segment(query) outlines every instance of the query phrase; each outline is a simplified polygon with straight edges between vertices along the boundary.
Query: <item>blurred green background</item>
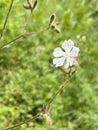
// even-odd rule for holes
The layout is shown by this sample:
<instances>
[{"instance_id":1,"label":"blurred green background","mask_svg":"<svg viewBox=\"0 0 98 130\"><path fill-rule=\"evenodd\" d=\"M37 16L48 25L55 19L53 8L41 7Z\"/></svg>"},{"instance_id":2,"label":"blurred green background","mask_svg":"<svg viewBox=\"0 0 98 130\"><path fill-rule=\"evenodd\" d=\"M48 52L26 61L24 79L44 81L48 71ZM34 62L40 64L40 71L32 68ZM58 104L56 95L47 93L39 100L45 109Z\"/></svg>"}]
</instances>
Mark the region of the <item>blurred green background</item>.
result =
<instances>
[{"instance_id":1,"label":"blurred green background","mask_svg":"<svg viewBox=\"0 0 98 130\"><path fill-rule=\"evenodd\" d=\"M34 121L20 127L16 130L98 130L98 60L98 8L98 4L97 0L39 0L37 8L35 9L28 27L28 32L36 31L44 28L48 25L51 14L55 12L57 19L60 23L59 27L62 31L59 35L51 30L43 32L43 33L19 40L14 44L4 49L0 50L0 130L1 130L5 127L8 127L27 119L34 115L41 110L43 104L46 104L59 87L62 82L66 79L66 75L58 69L51 67L53 57L52 53L55 47L60 47L62 43L65 39L71 39L76 43L74 44L80 48L79 61L79 67L75 76L53 103L51 107L51 111L50 114L53 121L53 125L49 127L44 119L38 119ZM25 22L29 12L22 7L24 0L17 0L15 2L7 24L7 26L2 39L0 41L0 46L22 33ZM3 25L9 5L11 0L0 0L0 32L2 29Z\"/></svg>"}]
</instances>

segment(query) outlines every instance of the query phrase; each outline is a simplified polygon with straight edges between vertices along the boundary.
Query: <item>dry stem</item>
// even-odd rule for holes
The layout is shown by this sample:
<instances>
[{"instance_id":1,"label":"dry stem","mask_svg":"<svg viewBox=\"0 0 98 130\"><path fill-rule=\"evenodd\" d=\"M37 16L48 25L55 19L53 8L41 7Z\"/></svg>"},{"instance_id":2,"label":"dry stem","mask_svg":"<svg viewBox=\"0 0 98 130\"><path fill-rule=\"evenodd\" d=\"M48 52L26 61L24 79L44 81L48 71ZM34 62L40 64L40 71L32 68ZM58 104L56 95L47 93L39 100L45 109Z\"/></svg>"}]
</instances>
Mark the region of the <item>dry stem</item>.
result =
<instances>
[{"instance_id":1,"label":"dry stem","mask_svg":"<svg viewBox=\"0 0 98 130\"><path fill-rule=\"evenodd\" d=\"M14 2L14 0L12 0L9 7L6 17L3 27L3 29L2 29L0 38L2 38L4 31L6 27L9 16Z\"/></svg>"},{"instance_id":2,"label":"dry stem","mask_svg":"<svg viewBox=\"0 0 98 130\"><path fill-rule=\"evenodd\" d=\"M24 33L20 35L8 42L3 44L3 45L0 46L0 49L4 49L5 48L9 45L15 43L15 41L18 41L19 39L28 37L32 35L37 35L49 29L48 27L46 28L45 28L41 30L34 32L28 33Z\"/></svg>"}]
</instances>

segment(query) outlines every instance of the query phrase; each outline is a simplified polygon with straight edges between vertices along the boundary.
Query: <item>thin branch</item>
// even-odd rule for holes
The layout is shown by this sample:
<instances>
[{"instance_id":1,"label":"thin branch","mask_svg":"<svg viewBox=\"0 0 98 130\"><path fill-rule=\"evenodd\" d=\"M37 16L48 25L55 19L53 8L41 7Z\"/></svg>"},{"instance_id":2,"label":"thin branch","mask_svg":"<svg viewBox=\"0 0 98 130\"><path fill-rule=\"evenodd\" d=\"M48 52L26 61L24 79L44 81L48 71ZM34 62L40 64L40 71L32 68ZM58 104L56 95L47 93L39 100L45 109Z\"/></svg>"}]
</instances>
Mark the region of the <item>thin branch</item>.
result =
<instances>
[{"instance_id":1,"label":"thin branch","mask_svg":"<svg viewBox=\"0 0 98 130\"><path fill-rule=\"evenodd\" d=\"M45 113L46 107L42 108L42 109L39 113L34 116L33 116L30 118L24 121L17 124L13 126L8 128L4 128L3 130L10 130L15 129L20 126L24 124L26 124L34 120L35 120L39 117L43 117Z\"/></svg>"},{"instance_id":2,"label":"thin branch","mask_svg":"<svg viewBox=\"0 0 98 130\"><path fill-rule=\"evenodd\" d=\"M16 41L23 37L23 34L18 36L17 37L10 41L0 46L0 49L4 49L5 48L9 45L14 43Z\"/></svg>"},{"instance_id":3,"label":"thin branch","mask_svg":"<svg viewBox=\"0 0 98 130\"><path fill-rule=\"evenodd\" d=\"M29 33L25 35L27 37L32 35L36 35L41 33L51 28L47 27L43 29L38 31Z\"/></svg>"},{"instance_id":4,"label":"thin branch","mask_svg":"<svg viewBox=\"0 0 98 130\"><path fill-rule=\"evenodd\" d=\"M61 92L65 86L65 84L67 84L73 77L75 72L75 70L71 76L70 77L70 73L69 73L67 81L66 79L65 82L61 85L57 91L53 96L52 98L51 96L51 98L46 106L47 112L50 108L50 106L55 99Z\"/></svg>"},{"instance_id":5,"label":"thin branch","mask_svg":"<svg viewBox=\"0 0 98 130\"><path fill-rule=\"evenodd\" d=\"M20 124L17 124L11 127L3 129L4 130L10 130L15 129L20 126L24 124L26 124L32 121L37 119L39 117L44 117L44 116L48 111L50 107L50 106L54 100L61 92L65 86L65 84L67 84L72 78L75 72L70 76L69 76L67 80L63 83L57 91L49 101L47 105L43 108L42 109L39 113L31 118L19 123Z\"/></svg>"},{"instance_id":6,"label":"thin branch","mask_svg":"<svg viewBox=\"0 0 98 130\"><path fill-rule=\"evenodd\" d=\"M30 20L35 7L36 7L36 6L38 2L39 1L35 0L34 5L33 3L29 3L30 5L31 6L32 6L30 12L29 16L27 18L26 23L24 27L24 31L26 31L28 25ZM32 4L32 5L31 5L31 4Z\"/></svg>"},{"instance_id":7,"label":"thin branch","mask_svg":"<svg viewBox=\"0 0 98 130\"><path fill-rule=\"evenodd\" d=\"M5 130L8 130L15 129L20 126L24 124L28 124L27 123L36 119L42 115L40 114L38 114L34 116L33 117L22 122L20 122L20 123L8 128L3 129Z\"/></svg>"},{"instance_id":8,"label":"thin branch","mask_svg":"<svg viewBox=\"0 0 98 130\"><path fill-rule=\"evenodd\" d=\"M0 38L2 38L4 31L6 27L9 16L14 2L14 0L12 0L9 7L6 17L3 27L3 29L2 29Z\"/></svg>"},{"instance_id":9,"label":"thin branch","mask_svg":"<svg viewBox=\"0 0 98 130\"><path fill-rule=\"evenodd\" d=\"M32 14L33 11L30 11L30 13L27 19L26 23L24 27L24 31L26 31L28 25L31 18Z\"/></svg>"},{"instance_id":10,"label":"thin branch","mask_svg":"<svg viewBox=\"0 0 98 130\"><path fill-rule=\"evenodd\" d=\"M35 32L27 33L28 34L24 33L20 35L8 42L0 46L0 49L4 49L5 48L9 45L15 43L15 41L18 41L19 39L28 37L32 35L37 35L49 29L48 27L46 28L45 28L41 30Z\"/></svg>"},{"instance_id":11,"label":"thin branch","mask_svg":"<svg viewBox=\"0 0 98 130\"><path fill-rule=\"evenodd\" d=\"M60 87L57 91L49 101L47 105L47 110L49 110L50 106L54 100L58 95L60 92L61 94L61 92L65 86L65 85L69 80L68 78Z\"/></svg>"}]
</instances>

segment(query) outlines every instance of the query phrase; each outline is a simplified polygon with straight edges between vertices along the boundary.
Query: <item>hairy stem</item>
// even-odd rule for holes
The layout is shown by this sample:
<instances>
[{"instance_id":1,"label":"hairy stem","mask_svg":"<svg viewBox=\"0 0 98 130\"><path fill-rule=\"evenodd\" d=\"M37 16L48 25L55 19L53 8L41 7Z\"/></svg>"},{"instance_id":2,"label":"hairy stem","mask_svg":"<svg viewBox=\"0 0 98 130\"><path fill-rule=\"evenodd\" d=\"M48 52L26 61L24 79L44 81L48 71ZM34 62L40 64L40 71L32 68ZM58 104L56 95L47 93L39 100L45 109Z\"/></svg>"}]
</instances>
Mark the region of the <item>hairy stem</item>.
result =
<instances>
[{"instance_id":1,"label":"hairy stem","mask_svg":"<svg viewBox=\"0 0 98 130\"><path fill-rule=\"evenodd\" d=\"M72 74L72 76L69 75L67 80L65 80L65 82L61 85L57 91L51 98L46 106L46 111L49 111L51 105L55 99L61 92L67 83L72 79L73 75ZM72 73L74 74L76 72Z\"/></svg>"},{"instance_id":2,"label":"hairy stem","mask_svg":"<svg viewBox=\"0 0 98 130\"><path fill-rule=\"evenodd\" d=\"M33 35L36 35L48 30L50 28L48 27L47 27L43 29L35 32L33 32L26 34L26 37Z\"/></svg>"},{"instance_id":3,"label":"hairy stem","mask_svg":"<svg viewBox=\"0 0 98 130\"><path fill-rule=\"evenodd\" d=\"M0 38L2 38L4 31L6 27L9 16L14 2L14 0L12 0L9 7L6 17L4 24L2 29Z\"/></svg>"},{"instance_id":4,"label":"hairy stem","mask_svg":"<svg viewBox=\"0 0 98 130\"><path fill-rule=\"evenodd\" d=\"M24 31L26 31L28 24L32 15L32 12L34 11L30 11L30 13L27 19L26 23L24 27Z\"/></svg>"},{"instance_id":5,"label":"hairy stem","mask_svg":"<svg viewBox=\"0 0 98 130\"><path fill-rule=\"evenodd\" d=\"M28 124L27 123L36 119L42 115L38 114L36 115L31 118L17 124L11 127L3 129L6 130L8 130L15 129L20 126L24 124Z\"/></svg>"},{"instance_id":6,"label":"hairy stem","mask_svg":"<svg viewBox=\"0 0 98 130\"><path fill-rule=\"evenodd\" d=\"M16 41L23 37L23 34L20 35L8 42L0 46L0 49L6 48L8 45L12 44Z\"/></svg>"},{"instance_id":7,"label":"hairy stem","mask_svg":"<svg viewBox=\"0 0 98 130\"><path fill-rule=\"evenodd\" d=\"M32 35L37 35L49 29L48 26L47 28L34 32L28 33L24 33L20 35L8 42L0 46L0 49L4 49L5 48L9 45L15 43L15 41L18 41L19 39L28 37Z\"/></svg>"},{"instance_id":8,"label":"hairy stem","mask_svg":"<svg viewBox=\"0 0 98 130\"><path fill-rule=\"evenodd\" d=\"M28 24L31 18L33 11L36 6L38 2L37 0L36 0L33 5L33 6L30 11L30 13L26 21L26 23L24 27L24 31L28 30L27 29Z\"/></svg>"}]
</instances>

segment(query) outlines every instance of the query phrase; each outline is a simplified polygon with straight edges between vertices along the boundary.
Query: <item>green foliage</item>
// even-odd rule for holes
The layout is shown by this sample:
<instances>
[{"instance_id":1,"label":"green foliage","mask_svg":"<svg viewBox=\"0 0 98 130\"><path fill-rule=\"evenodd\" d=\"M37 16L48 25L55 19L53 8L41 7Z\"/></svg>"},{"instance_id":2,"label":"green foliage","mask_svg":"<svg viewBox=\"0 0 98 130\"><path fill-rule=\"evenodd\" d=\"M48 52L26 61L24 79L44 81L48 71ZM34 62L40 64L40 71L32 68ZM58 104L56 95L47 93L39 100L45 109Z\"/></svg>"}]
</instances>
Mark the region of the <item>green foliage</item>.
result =
<instances>
[{"instance_id":1,"label":"green foliage","mask_svg":"<svg viewBox=\"0 0 98 130\"><path fill-rule=\"evenodd\" d=\"M79 63L79 67L75 76L71 81L65 88L63 92L58 96L52 105L51 110L51 116L53 120L53 126L48 126L44 119L38 119L35 121L17 128L17 130L58 130L98 130L98 71L97 73L98 65L97 59L98 55L98 44L97 40L98 32L98 25L97 27L98 20L97 16L98 4L96 0L91 1L89 0L52 0L54 1L46 0L39 0L39 3L36 9L35 9L28 27L28 31L31 32L36 31L45 27L48 26L49 19L51 14L55 12L57 16L57 20L60 21L61 34L56 34L55 32L49 31L43 32L43 33L19 40L14 44L4 49L0 50L0 129L3 129L3 127L8 127L20 122L34 115L41 109L43 104L46 104L59 87L66 77L64 73L60 72L60 70L51 67L52 59L53 58L52 53L55 47L60 46L62 42L66 39L72 39L75 43L80 49ZM23 0L20 1L18 0L14 2L14 6L10 15L4 35L0 43L2 45L22 33L24 24L25 24L27 16L30 13L22 7ZM2 28L10 2L10 0L4 0L0 2L0 31Z\"/></svg>"}]
</instances>

